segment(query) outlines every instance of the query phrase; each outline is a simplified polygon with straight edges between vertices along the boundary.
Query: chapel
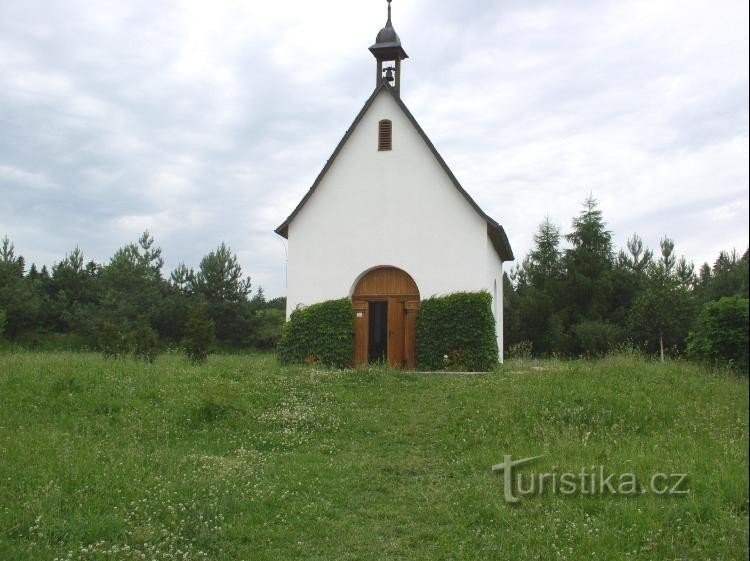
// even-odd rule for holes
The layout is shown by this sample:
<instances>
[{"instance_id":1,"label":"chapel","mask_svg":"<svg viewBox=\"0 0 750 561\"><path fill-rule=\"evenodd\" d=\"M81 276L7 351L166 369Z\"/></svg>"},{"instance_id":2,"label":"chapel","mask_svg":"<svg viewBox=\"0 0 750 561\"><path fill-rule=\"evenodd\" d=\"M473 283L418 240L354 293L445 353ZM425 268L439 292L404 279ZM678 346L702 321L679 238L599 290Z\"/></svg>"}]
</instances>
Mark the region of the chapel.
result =
<instances>
[{"instance_id":1,"label":"chapel","mask_svg":"<svg viewBox=\"0 0 750 561\"><path fill-rule=\"evenodd\" d=\"M462 291L486 291L491 294L501 359L503 346L503 263L514 259L507 235L500 223L484 212L459 182L402 99L402 70L407 54L393 25L389 0L387 20L369 49L375 60L375 85L370 95L306 194L275 232L288 242L287 287L287 318L296 307L349 296L355 311L354 365L386 359L391 365L412 368L415 361L415 315L422 298Z\"/></svg>"}]
</instances>

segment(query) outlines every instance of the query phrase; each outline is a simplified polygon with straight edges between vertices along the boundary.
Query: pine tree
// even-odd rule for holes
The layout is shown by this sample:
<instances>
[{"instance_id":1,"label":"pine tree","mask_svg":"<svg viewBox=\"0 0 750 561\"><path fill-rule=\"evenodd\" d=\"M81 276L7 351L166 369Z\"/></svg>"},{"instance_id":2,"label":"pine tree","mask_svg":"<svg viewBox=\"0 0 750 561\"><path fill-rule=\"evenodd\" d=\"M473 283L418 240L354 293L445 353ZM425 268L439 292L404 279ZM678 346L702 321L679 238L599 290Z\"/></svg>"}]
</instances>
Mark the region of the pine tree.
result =
<instances>
[{"instance_id":1,"label":"pine tree","mask_svg":"<svg viewBox=\"0 0 750 561\"><path fill-rule=\"evenodd\" d=\"M97 334L102 333L102 325L106 324L114 326L128 340L137 336L143 341L148 341L152 335L149 329L153 329L155 318L168 288L166 281L161 276L163 261L161 257L161 249L155 246L153 237L146 230L140 237L137 244L131 243L117 250L106 266L102 267L96 278L98 287L101 293L97 316L93 320L93 328Z\"/></svg>"},{"instance_id":2,"label":"pine tree","mask_svg":"<svg viewBox=\"0 0 750 561\"><path fill-rule=\"evenodd\" d=\"M627 241L626 245L628 250L628 253L621 249L618 254L617 264L619 268L625 269L637 274L644 274L653 257L653 252L649 249L644 247L643 241L637 233L634 233Z\"/></svg>"},{"instance_id":3,"label":"pine tree","mask_svg":"<svg viewBox=\"0 0 750 561\"><path fill-rule=\"evenodd\" d=\"M695 268L693 262L688 262L684 256L681 256L676 265L675 272L676 277L682 287L686 289L692 289L696 283Z\"/></svg>"},{"instance_id":4,"label":"pine tree","mask_svg":"<svg viewBox=\"0 0 750 561\"><path fill-rule=\"evenodd\" d=\"M534 247L524 263L531 284L542 290L548 282L560 279L562 271L560 244L560 228L547 218L540 224L537 231L534 235Z\"/></svg>"},{"instance_id":5,"label":"pine tree","mask_svg":"<svg viewBox=\"0 0 750 561\"><path fill-rule=\"evenodd\" d=\"M506 325L514 322L518 324L517 332L509 334L508 344L529 344L536 354L543 355L557 351L561 348L562 324L558 305L563 273L562 254L560 248L560 228L551 222L548 217L539 226L534 236L534 246L520 267L516 268L511 274L516 282L515 298L512 290L506 296L506 302L515 301L511 307Z\"/></svg>"},{"instance_id":6,"label":"pine tree","mask_svg":"<svg viewBox=\"0 0 750 561\"><path fill-rule=\"evenodd\" d=\"M569 261L579 272L592 278L611 268L613 259L612 234L606 227L601 210L598 209L598 202L590 195L584 202L584 208L580 215L573 219L571 234L566 235L566 239L573 247L566 252Z\"/></svg>"},{"instance_id":7,"label":"pine tree","mask_svg":"<svg viewBox=\"0 0 750 561\"><path fill-rule=\"evenodd\" d=\"M597 201L590 195L584 202L584 207L579 216L573 219L572 230L565 238L573 246L566 251L564 261L566 272L565 294L568 310L567 315L572 323L584 320L602 320L607 316L611 303L609 276L614 264L611 232L607 230L602 213L597 206Z\"/></svg>"},{"instance_id":8,"label":"pine tree","mask_svg":"<svg viewBox=\"0 0 750 561\"><path fill-rule=\"evenodd\" d=\"M251 291L251 282L249 277L243 278L242 270L236 256L223 241L216 250L211 252L202 259L198 271L195 275L194 291L196 295L204 298L208 305L210 318L215 324L216 336L219 341L236 346L243 346L249 344L257 322L253 312L253 307L247 298Z\"/></svg>"},{"instance_id":9,"label":"pine tree","mask_svg":"<svg viewBox=\"0 0 750 561\"><path fill-rule=\"evenodd\" d=\"M0 243L0 309L4 310L5 320L5 332L11 339L24 332L42 327L41 320L41 312L45 308L43 294L39 283L29 279L25 276L25 260L23 256L16 255L14 245L6 235Z\"/></svg>"},{"instance_id":10,"label":"pine tree","mask_svg":"<svg viewBox=\"0 0 750 561\"><path fill-rule=\"evenodd\" d=\"M674 254L674 241L668 237L664 237L660 242L661 255L660 259L660 263L668 275L671 274L676 262L676 257Z\"/></svg>"},{"instance_id":11,"label":"pine tree","mask_svg":"<svg viewBox=\"0 0 750 561\"><path fill-rule=\"evenodd\" d=\"M665 347L684 347L689 328L695 316L695 301L691 293L693 273L693 266L683 258L677 263L674 254L674 241L666 237L660 241L661 253L660 259L648 268L646 281L635 299L629 315L629 325L631 334L635 339L644 343L652 350L657 346L661 361L665 361Z\"/></svg>"},{"instance_id":12,"label":"pine tree","mask_svg":"<svg viewBox=\"0 0 750 561\"><path fill-rule=\"evenodd\" d=\"M238 302L246 300L251 290L250 277L243 279L242 269L238 262L236 255L232 253L231 248L222 242L218 248L207 255L201 261L199 270L195 276L195 292L204 296L209 303L229 302Z\"/></svg>"},{"instance_id":13,"label":"pine tree","mask_svg":"<svg viewBox=\"0 0 750 561\"><path fill-rule=\"evenodd\" d=\"M210 318L205 306L201 305L193 306L186 324L186 334L182 344L188 359L195 364L200 364L205 362L215 343L215 324Z\"/></svg>"},{"instance_id":14,"label":"pine tree","mask_svg":"<svg viewBox=\"0 0 750 561\"><path fill-rule=\"evenodd\" d=\"M182 261L172 272L170 276L170 281L172 285L182 293L188 295L193 293L193 289L195 285L195 273L192 268L188 268Z\"/></svg>"}]
</instances>

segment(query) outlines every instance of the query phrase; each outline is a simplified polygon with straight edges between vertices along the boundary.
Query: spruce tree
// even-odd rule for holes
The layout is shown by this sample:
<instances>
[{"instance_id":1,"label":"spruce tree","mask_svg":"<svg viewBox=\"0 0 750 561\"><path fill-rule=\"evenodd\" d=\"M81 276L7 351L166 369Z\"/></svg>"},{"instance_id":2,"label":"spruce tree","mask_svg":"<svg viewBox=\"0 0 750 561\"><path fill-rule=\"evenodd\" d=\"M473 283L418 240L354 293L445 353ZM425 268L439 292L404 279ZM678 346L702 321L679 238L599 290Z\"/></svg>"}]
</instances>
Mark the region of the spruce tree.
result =
<instances>
[{"instance_id":1,"label":"spruce tree","mask_svg":"<svg viewBox=\"0 0 750 561\"><path fill-rule=\"evenodd\" d=\"M609 276L614 264L612 241L612 234L607 228L597 202L591 195L584 202L584 207L580 215L572 220L572 231L565 237L572 247L566 251L564 261L566 272L565 294L567 302L567 316L571 325L583 320L605 320L611 305Z\"/></svg>"}]
</instances>

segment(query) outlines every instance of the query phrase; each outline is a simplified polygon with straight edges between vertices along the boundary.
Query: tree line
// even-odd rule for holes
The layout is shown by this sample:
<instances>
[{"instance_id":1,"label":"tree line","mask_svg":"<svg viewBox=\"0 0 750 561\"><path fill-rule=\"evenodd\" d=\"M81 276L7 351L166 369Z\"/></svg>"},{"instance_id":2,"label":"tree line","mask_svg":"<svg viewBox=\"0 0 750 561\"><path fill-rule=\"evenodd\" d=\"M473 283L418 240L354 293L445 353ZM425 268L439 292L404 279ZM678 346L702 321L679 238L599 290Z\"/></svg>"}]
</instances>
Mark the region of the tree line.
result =
<instances>
[{"instance_id":1,"label":"tree line","mask_svg":"<svg viewBox=\"0 0 750 561\"><path fill-rule=\"evenodd\" d=\"M538 226L530 253L504 277L504 339L509 356L598 356L624 343L662 357L688 354L747 366L748 253L722 252L711 267L707 262L698 269L683 256L677 257L674 240L664 236L655 252L634 233L618 252L595 199L588 197L579 215L573 218L570 232L563 235L559 226L546 219ZM266 299L260 286L253 294L250 278L244 276L235 254L223 242L201 260L197 271L182 263L165 276L161 250L147 231L136 241L118 249L106 264L86 259L77 246L49 269L26 264L6 235L0 244L0 337L27 347L98 349L109 355L132 354L151 359L164 348L183 348L194 360L201 360L212 349L275 348L285 319L285 298Z\"/></svg>"},{"instance_id":2,"label":"tree line","mask_svg":"<svg viewBox=\"0 0 750 561\"><path fill-rule=\"evenodd\" d=\"M584 202L582 212L572 220L570 232L563 235L559 226L546 219L540 224L533 238L533 247L524 260L504 276L504 338L510 354L549 356L600 355L623 343L633 344L649 353L675 356L700 347L700 327L717 305L738 323L744 314L744 333L732 334L747 343L748 251L740 257L735 251L722 251L712 266L705 262L698 270L683 256L677 257L674 240L664 236L657 251L647 248L637 233L630 236L625 247L615 252L612 233L607 227L596 200L590 196ZM728 320L718 321L723 326Z\"/></svg>"},{"instance_id":3,"label":"tree line","mask_svg":"<svg viewBox=\"0 0 750 561\"><path fill-rule=\"evenodd\" d=\"M136 241L118 249L106 264L88 260L77 246L49 269L45 266L40 269L34 264L27 268L24 257L16 254L12 241L6 236L0 244L0 333L7 339L25 346L45 348L65 347L98 349L112 355L131 353L152 359L159 350L172 347L187 347L199 359L213 347L228 349L274 347L279 339L285 316L285 298L266 299L261 286L253 293L250 278L244 276L236 256L228 245L222 243L202 259L196 271L182 263L168 275L164 274L162 252L147 231Z\"/></svg>"}]
</instances>

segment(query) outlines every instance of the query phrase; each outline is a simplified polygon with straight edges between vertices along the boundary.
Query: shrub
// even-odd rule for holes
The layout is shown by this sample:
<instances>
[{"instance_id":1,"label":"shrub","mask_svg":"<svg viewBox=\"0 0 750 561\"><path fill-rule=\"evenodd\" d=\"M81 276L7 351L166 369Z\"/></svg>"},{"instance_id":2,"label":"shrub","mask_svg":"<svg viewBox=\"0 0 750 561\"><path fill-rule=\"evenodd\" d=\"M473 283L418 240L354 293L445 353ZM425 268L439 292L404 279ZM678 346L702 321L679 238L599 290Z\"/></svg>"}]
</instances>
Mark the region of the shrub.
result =
<instances>
[{"instance_id":1,"label":"shrub","mask_svg":"<svg viewBox=\"0 0 750 561\"><path fill-rule=\"evenodd\" d=\"M594 320L586 320L572 326L571 330L574 336L577 350L580 354L589 355L600 357L605 355L622 342L622 332L617 326L610 323Z\"/></svg>"},{"instance_id":2,"label":"shrub","mask_svg":"<svg viewBox=\"0 0 750 561\"><path fill-rule=\"evenodd\" d=\"M433 297L422 301L416 317L416 361L419 368L430 370L448 369L453 370L486 371L493 369L498 363L498 351L496 335L495 320L491 310L491 297L488 292L460 292L438 297Z\"/></svg>"},{"instance_id":3,"label":"shrub","mask_svg":"<svg viewBox=\"0 0 750 561\"><path fill-rule=\"evenodd\" d=\"M159 351L159 342L158 335L144 319L124 328L112 322L105 322L101 327L98 338L98 346L106 358L116 358L131 355L135 358L153 362Z\"/></svg>"},{"instance_id":4,"label":"shrub","mask_svg":"<svg viewBox=\"0 0 750 561\"><path fill-rule=\"evenodd\" d=\"M706 303L701 310L694 330L689 333L687 350L690 357L699 360L732 367L743 373L748 373L748 345L749 341L748 328L748 299L734 296L721 298L720 300Z\"/></svg>"},{"instance_id":5,"label":"shrub","mask_svg":"<svg viewBox=\"0 0 750 561\"><path fill-rule=\"evenodd\" d=\"M350 299L346 298L323 302L295 310L291 315L290 319L283 327L281 339L277 348L277 356L282 363L320 363L327 366L341 368L351 366L353 357L354 329L354 313Z\"/></svg>"},{"instance_id":6,"label":"shrub","mask_svg":"<svg viewBox=\"0 0 750 561\"><path fill-rule=\"evenodd\" d=\"M183 341L183 347L189 360L195 364L199 364L205 362L215 343L215 322L209 318L204 310L200 309L195 309L190 315L186 323L186 335Z\"/></svg>"},{"instance_id":7,"label":"shrub","mask_svg":"<svg viewBox=\"0 0 750 561\"><path fill-rule=\"evenodd\" d=\"M126 354L127 350L126 338L122 331L118 326L111 322L105 322L100 329L97 338L97 345L106 358L115 358Z\"/></svg>"},{"instance_id":8,"label":"shrub","mask_svg":"<svg viewBox=\"0 0 750 561\"><path fill-rule=\"evenodd\" d=\"M85 337L77 333L59 333L38 329L21 332L14 340L14 344L21 348L37 351L50 352L66 351L70 352L87 351L89 348Z\"/></svg>"},{"instance_id":9,"label":"shrub","mask_svg":"<svg viewBox=\"0 0 750 561\"><path fill-rule=\"evenodd\" d=\"M283 327L285 320L285 312L279 309L267 308L269 309L260 310L256 312L257 324L253 337L253 342L256 347L262 349L272 349L276 347L280 341Z\"/></svg>"},{"instance_id":10,"label":"shrub","mask_svg":"<svg viewBox=\"0 0 750 561\"><path fill-rule=\"evenodd\" d=\"M522 340L517 343L509 345L508 352L510 358L522 360L527 360L531 358L533 353L533 345L531 341L527 340Z\"/></svg>"},{"instance_id":11,"label":"shrub","mask_svg":"<svg viewBox=\"0 0 750 561\"><path fill-rule=\"evenodd\" d=\"M127 338L129 350L135 358L144 360L148 362L154 362L159 351L159 340L158 335L154 329L145 321L140 321L135 326L128 334Z\"/></svg>"},{"instance_id":12,"label":"shrub","mask_svg":"<svg viewBox=\"0 0 750 561\"><path fill-rule=\"evenodd\" d=\"M1 307L0 310L0 337L3 334L6 322L6 316L5 312Z\"/></svg>"}]
</instances>

